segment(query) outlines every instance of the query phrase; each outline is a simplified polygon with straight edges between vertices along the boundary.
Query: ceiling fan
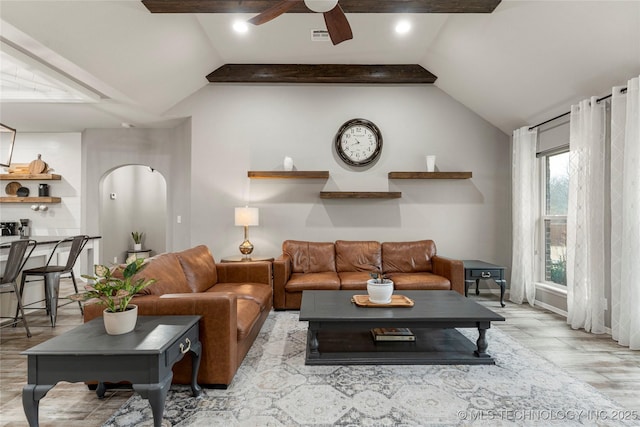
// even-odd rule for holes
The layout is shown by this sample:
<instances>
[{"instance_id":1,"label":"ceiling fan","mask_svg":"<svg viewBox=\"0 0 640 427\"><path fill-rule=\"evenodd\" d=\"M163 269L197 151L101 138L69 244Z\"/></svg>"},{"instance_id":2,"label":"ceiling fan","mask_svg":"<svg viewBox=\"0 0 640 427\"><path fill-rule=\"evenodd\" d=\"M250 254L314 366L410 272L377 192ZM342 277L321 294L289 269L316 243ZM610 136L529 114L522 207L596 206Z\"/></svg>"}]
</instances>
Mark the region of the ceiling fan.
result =
<instances>
[{"instance_id":1,"label":"ceiling fan","mask_svg":"<svg viewBox=\"0 0 640 427\"><path fill-rule=\"evenodd\" d=\"M274 19L291 9L303 1L307 8L315 12L323 13L324 18L329 36L334 46L342 42L353 38L351 27L344 13L337 0L282 0L251 19L248 22L255 25L261 25Z\"/></svg>"}]
</instances>

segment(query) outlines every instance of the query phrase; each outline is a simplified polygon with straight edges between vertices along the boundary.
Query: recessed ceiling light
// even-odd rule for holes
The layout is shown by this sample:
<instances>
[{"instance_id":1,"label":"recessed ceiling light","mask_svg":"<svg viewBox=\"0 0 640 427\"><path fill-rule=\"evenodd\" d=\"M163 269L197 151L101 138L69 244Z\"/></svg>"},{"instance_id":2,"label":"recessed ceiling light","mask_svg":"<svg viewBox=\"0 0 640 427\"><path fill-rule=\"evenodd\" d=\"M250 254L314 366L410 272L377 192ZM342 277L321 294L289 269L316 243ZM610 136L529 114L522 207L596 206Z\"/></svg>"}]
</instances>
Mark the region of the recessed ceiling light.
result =
<instances>
[{"instance_id":1,"label":"recessed ceiling light","mask_svg":"<svg viewBox=\"0 0 640 427\"><path fill-rule=\"evenodd\" d=\"M235 21L233 25L233 29L238 33L246 33L248 30L248 26L246 22L244 21Z\"/></svg>"},{"instance_id":2,"label":"recessed ceiling light","mask_svg":"<svg viewBox=\"0 0 640 427\"><path fill-rule=\"evenodd\" d=\"M411 28L411 24L407 21L401 21L396 25L395 30L398 34L405 34L409 32Z\"/></svg>"}]
</instances>

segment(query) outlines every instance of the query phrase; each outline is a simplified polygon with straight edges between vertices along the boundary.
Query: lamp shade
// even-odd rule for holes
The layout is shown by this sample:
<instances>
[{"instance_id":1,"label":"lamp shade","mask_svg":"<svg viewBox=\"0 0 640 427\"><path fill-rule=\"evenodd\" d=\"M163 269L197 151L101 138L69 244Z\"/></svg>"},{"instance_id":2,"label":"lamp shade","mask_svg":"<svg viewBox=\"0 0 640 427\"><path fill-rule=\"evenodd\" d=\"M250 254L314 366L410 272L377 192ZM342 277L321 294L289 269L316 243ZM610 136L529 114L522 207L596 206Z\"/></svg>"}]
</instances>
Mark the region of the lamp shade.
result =
<instances>
[{"instance_id":1,"label":"lamp shade","mask_svg":"<svg viewBox=\"0 0 640 427\"><path fill-rule=\"evenodd\" d=\"M235 210L235 226L259 226L259 208L240 207L236 207Z\"/></svg>"}]
</instances>

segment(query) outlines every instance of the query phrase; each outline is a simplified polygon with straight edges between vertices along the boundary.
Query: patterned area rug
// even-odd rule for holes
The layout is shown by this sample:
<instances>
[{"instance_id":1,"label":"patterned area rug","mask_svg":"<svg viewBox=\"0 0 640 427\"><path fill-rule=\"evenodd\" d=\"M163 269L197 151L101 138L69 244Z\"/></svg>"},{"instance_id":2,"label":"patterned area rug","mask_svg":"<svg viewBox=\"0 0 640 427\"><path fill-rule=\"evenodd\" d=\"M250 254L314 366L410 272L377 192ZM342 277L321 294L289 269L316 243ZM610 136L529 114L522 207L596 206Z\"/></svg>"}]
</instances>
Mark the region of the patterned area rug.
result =
<instances>
[{"instance_id":1,"label":"patterned area rug","mask_svg":"<svg viewBox=\"0 0 640 427\"><path fill-rule=\"evenodd\" d=\"M557 367L519 344L504 333L494 328L488 331L489 352L496 361L496 365L346 366L308 366L304 364L307 322L298 322L298 312L272 312L227 391L206 389L200 397L193 399L187 386L172 386L167 398L162 426L376 426L487 425L628 425L612 419L623 409L590 386L569 376ZM134 394L107 422L105 426L153 426L153 419L148 401ZM475 343L478 331L460 330Z\"/></svg>"}]
</instances>

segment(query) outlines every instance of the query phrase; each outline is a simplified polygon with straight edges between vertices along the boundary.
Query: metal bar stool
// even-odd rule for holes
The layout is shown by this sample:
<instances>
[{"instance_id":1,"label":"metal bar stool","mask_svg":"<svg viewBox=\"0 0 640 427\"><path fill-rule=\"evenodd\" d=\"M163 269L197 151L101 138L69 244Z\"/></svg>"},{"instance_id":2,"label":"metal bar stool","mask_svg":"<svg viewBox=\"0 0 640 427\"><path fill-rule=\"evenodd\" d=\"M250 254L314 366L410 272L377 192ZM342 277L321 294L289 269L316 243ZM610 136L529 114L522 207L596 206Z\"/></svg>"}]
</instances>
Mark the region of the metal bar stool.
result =
<instances>
[{"instance_id":1,"label":"metal bar stool","mask_svg":"<svg viewBox=\"0 0 640 427\"><path fill-rule=\"evenodd\" d=\"M16 280L20 272L26 263L37 244L35 240L27 239L21 239L11 243L9 254L5 266L4 274L0 278L0 293L16 293L17 305L16 315L12 317L6 316L0 316L0 319L12 319L12 321L4 324L0 327L15 326L22 320L24 326L28 337L32 337L25 316L22 302L22 298ZM30 249L27 253L27 251L30 245Z\"/></svg>"},{"instance_id":2,"label":"metal bar stool","mask_svg":"<svg viewBox=\"0 0 640 427\"><path fill-rule=\"evenodd\" d=\"M54 247L45 266L23 270L22 278L19 292L23 295L25 283L44 280L45 302L47 312L50 316L52 327L55 327L56 321L58 304L60 279L63 274L70 274L76 294L78 289L73 270L73 268L78 257L89 239L87 235L79 235L59 241ZM69 254L65 265L50 265L51 261L58 250L66 247L70 245ZM30 276L38 276L44 279L26 280ZM31 305L44 301L40 300L23 306L26 308ZM81 302L78 302L82 314L83 308ZM73 302L69 302L60 306L63 306Z\"/></svg>"}]
</instances>

